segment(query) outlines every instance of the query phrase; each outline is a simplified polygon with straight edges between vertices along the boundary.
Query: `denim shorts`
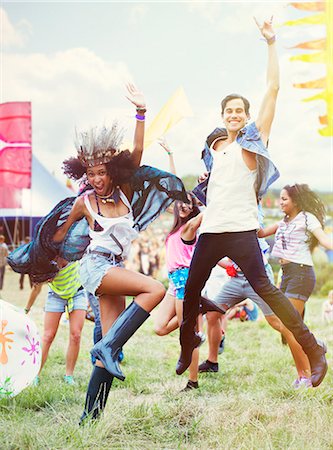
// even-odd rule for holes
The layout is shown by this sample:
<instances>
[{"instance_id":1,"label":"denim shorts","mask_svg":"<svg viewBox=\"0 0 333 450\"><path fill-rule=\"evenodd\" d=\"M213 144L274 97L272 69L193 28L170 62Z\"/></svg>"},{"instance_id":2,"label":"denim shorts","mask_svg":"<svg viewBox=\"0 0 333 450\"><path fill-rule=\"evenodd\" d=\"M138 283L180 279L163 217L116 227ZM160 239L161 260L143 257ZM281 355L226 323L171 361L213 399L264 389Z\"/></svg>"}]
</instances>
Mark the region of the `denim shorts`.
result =
<instances>
[{"instance_id":1,"label":"denim shorts","mask_svg":"<svg viewBox=\"0 0 333 450\"><path fill-rule=\"evenodd\" d=\"M51 289L49 289L44 309L45 312L57 312L61 313L65 312L65 308L67 305L67 300L62 298ZM83 289L77 291L73 298L74 305L73 310L87 310L88 303L86 291Z\"/></svg>"},{"instance_id":2,"label":"denim shorts","mask_svg":"<svg viewBox=\"0 0 333 450\"><path fill-rule=\"evenodd\" d=\"M103 278L110 268L115 267L124 267L123 262L121 261L116 261L115 256L116 255L110 254L110 257L106 257L96 253L90 252L85 253L80 262L80 277L82 285L88 292L94 294L100 285ZM102 248L101 251L108 252L108 251ZM97 248L99 252L101 249Z\"/></svg>"},{"instance_id":3,"label":"denim shorts","mask_svg":"<svg viewBox=\"0 0 333 450\"><path fill-rule=\"evenodd\" d=\"M230 308L234 306L238 303L248 298L252 300L262 311L265 316L273 315L274 314L270 307L266 304L264 300L255 292L243 273L238 273L236 277L233 277L228 281L224 284L221 290L218 295L214 298L214 302L220 305L226 305Z\"/></svg>"},{"instance_id":4,"label":"denim shorts","mask_svg":"<svg viewBox=\"0 0 333 450\"><path fill-rule=\"evenodd\" d=\"M305 302L307 301L312 293L315 286L316 280L315 273L313 267L308 265L294 263L290 262L282 265L282 276L280 290L289 298L293 298L301 300Z\"/></svg>"},{"instance_id":5,"label":"denim shorts","mask_svg":"<svg viewBox=\"0 0 333 450\"><path fill-rule=\"evenodd\" d=\"M189 270L189 268L185 267L183 268L179 268L172 272L168 273L169 282L170 282L169 286L168 293L180 300L184 299L185 290L185 286L187 281ZM170 287L173 292L172 294L170 291Z\"/></svg>"}]
</instances>

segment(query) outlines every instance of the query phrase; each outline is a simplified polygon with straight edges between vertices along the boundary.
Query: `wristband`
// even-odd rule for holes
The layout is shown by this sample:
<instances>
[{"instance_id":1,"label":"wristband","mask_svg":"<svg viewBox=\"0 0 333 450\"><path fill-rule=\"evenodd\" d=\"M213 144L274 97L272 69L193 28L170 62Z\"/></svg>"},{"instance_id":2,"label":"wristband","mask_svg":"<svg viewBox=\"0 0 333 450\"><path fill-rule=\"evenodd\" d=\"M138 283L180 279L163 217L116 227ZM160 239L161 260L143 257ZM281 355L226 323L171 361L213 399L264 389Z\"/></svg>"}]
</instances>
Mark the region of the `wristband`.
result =
<instances>
[{"instance_id":1,"label":"wristband","mask_svg":"<svg viewBox=\"0 0 333 450\"><path fill-rule=\"evenodd\" d=\"M143 114L147 112L145 111L147 111L145 107L137 107L136 110L138 113L142 113Z\"/></svg>"},{"instance_id":2,"label":"wristband","mask_svg":"<svg viewBox=\"0 0 333 450\"><path fill-rule=\"evenodd\" d=\"M170 151L167 151L168 156L169 155L172 155L174 153Z\"/></svg>"},{"instance_id":3,"label":"wristband","mask_svg":"<svg viewBox=\"0 0 333 450\"><path fill-rule=\"evenodd\" d=\"M30 310L31 309L25 308L24 309L25 313L28 314Z\"/></svg>"},{"instance_id":4,"label":"wristband","mask_svg":"<svg viewBox=\"0 0 333 450\"><path fill-rule=\"evenodd\" d=\"M145 121L145 115L142 115L136 114L135 117L138 121Z\"/></svg>"},{"instance_id":5,"label":"wristband","mask_svg":"<svg viewBox=\"0 0 333 450\"><path fill-rule=\"evenodd\" d=\"M276 35L272 36L271 38L267 39L266 40L266 41L268 45L272 45L275 41L276 39Z\"/></svg>"}]
</instances>

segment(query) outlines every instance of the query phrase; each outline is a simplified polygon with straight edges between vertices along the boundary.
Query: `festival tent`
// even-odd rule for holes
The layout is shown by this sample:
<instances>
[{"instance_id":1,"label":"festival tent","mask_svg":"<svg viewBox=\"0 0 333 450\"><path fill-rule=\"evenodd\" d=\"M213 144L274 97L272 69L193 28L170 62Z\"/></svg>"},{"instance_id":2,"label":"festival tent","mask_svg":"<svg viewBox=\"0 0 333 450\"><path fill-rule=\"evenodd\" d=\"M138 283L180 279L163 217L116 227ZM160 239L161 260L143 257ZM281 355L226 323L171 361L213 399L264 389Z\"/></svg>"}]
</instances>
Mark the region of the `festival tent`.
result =
<instances>
[{"instance_id":1,"label":"festival tent","mask_svg":"<svg viewBox=\"0 0 333 450\"><path fill-rule=\"evenodd\" d=\"M60 201L75 194L63 184L54 177L40 162L33 154L32 159L32 166L31 189L22 189L22 208L0 208L0 224L2 231L6 236L6 241L13 245L19 245L25 236L31 236L34 227L40 218L44 216Z\"/></svg>"}]
</instances>

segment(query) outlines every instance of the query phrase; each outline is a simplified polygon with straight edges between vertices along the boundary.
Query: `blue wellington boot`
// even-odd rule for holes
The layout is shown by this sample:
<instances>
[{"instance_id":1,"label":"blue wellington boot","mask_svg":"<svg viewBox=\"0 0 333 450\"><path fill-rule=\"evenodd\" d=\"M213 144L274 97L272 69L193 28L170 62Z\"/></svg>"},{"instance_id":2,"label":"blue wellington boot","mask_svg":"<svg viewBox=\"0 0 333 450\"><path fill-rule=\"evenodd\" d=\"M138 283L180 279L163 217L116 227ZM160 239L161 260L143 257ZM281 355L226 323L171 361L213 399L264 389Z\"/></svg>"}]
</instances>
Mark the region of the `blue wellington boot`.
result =
<instances>
[{"instance_id":1,"label":"blue wellington boot","mask_svg":"<svg viewBox=\"0 0 333 450\"><path fill-rule=\"evenodd\" d=\"M112 375L122 381L126 378L120 369L118 356L121 351L123 346L148 318L150 314L133 301L120 315L107 333L91 350L90 354L100 361L101 361L107 371Z\"/></svg>"}]
</instances>

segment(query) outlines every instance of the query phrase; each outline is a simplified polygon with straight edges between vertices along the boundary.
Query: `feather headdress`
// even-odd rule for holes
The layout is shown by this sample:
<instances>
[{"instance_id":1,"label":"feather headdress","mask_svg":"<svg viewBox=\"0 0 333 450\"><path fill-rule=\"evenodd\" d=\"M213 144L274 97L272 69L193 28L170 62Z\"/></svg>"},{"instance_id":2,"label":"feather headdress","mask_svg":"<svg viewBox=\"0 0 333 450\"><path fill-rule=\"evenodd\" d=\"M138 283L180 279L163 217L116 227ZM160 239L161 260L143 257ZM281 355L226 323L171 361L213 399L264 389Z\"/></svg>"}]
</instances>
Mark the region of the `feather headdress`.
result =
<instances>
[{"instance_id":1,"label":"feather headdress","mask_svg":"<svg viewBox=\"0 0 333 450\"><path fill-rule=\"evenodd\" d=\"M119 128L119 126L115 121L109 129L104 126L100 128L96 127L84 132L76 132L75 141L74 141L78 154L78 158L84 167L90 167L109 162L112 158L114 156L120 152L119 148L123 140L124 130Z\"/></svg>"}]
</instances>

